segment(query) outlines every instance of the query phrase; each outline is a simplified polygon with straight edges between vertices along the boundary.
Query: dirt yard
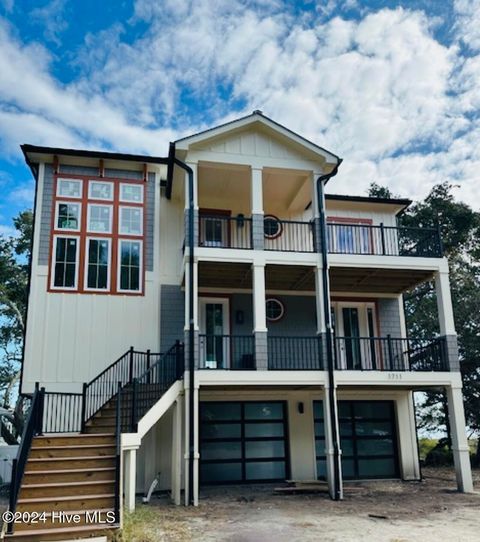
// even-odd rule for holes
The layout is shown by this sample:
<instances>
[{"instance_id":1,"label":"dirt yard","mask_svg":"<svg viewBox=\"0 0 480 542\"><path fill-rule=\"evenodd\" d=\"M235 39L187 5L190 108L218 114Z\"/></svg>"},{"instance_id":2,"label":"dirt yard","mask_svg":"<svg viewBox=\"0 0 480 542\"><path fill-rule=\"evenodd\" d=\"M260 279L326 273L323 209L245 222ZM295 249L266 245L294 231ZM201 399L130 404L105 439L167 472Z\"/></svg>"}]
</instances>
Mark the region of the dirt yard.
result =
<instances>
[{"instance_id":1,"label":"dirt yard","mask_svg":"<svg viewBox=\"0 0 480 542\"><path fill-rule=\"evenodd\" d=\"M257 542L360 541L385 542L478 541L480 520L480 471L474 472L477 495L464 495L456 492L453 469L424 469L425 482L377 482L345 484L345 500L341 502L331 501L326 494L304 495L274 495L272 486L214 487L202 492L199 508L176 507L159 498L154 498L149 506L140 504L135 514L127 519L122 540L130 542L173 542L200 541Z\"/></svg>"}]
</instances>

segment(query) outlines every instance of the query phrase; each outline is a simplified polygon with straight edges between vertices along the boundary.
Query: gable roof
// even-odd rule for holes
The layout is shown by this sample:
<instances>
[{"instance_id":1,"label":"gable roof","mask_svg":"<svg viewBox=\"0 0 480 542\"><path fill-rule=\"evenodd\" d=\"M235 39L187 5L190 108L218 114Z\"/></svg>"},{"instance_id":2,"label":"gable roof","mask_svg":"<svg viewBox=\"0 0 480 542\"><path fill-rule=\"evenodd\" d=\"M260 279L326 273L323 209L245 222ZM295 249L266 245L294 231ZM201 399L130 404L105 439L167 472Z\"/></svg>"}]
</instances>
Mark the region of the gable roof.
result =
<instances>
[{"instance_id":1,"label":"gable roof","mask_svg":"<svg viewBox=\"0 0 480 542\"><path fill-rule=\"evenodd\" d=\"M187 150L191 145L215 138L230 132L242 129L252 125L259 124L285 138L292 140L301 146L316 154L320 155L326 162L336 164L342 161L337 155L314 143L286 127L263 114L260 110L256 110L251 114L237 119L177 140L173 143L178 150Z\"/></svg>"}]
</instances>

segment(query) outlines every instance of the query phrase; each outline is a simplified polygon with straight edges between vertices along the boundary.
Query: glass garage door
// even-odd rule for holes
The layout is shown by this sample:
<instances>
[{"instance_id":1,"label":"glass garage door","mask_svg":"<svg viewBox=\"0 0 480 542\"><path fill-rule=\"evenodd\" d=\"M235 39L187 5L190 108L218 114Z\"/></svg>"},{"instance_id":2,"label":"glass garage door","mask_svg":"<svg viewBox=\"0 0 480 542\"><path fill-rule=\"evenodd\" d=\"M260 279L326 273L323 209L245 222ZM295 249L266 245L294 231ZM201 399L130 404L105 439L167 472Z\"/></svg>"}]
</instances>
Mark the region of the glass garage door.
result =
<instances>
[{"instance_id":1,"label":"glass garage door","mask_svg":"<svg viewBox=\"0 0 480 542\"><path fill-rule=\"evenodd\" d=\"M284 402L247 402L200 402L200 483L233 483L283 480L287 478L288 464L286 417L286 407Z\"/></svg>"},{"instance_id":2,"label":"glass garage door","mask_svg":"<svg viewBox=\"0 0 480 542\"><path fill-rule=\"evenodd\" d=\"M393 401L339 401L338 405L341 447L342 451L342 470L344 479L397 478L399 474L397 457L395 417ZM323 402L314 402L315 438L316 442L317 478L326 478L323 408Z\"/></svg>"}]
</instances>

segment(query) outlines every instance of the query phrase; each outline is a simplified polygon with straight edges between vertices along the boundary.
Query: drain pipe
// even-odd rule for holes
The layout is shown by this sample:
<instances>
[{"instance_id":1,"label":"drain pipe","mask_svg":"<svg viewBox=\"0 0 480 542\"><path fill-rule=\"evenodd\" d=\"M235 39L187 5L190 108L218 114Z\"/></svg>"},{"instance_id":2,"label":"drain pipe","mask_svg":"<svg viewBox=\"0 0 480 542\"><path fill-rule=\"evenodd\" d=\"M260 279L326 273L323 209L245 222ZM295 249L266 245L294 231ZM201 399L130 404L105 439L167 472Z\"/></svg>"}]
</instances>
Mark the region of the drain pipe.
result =
<instances>
[{"instance_id":1,"label":"drain pipe","mask_svg":"<svg viewBox=\"0 0 480 542\"><path fill-rule=\"evenodd\" d=\"M189 504L194 506L194 453L195 437L194 432L195 428L194 417L194 385L195 379L194 346L195 333L194 335L194 290L193 286L194 278L194 188L193 171L187 164L175 157L175 151L173 143L170 148L170 152L173 174L173 165L177 165L188 174L188 199L189 203L188 228L188 238L187 243L189 259L189 342L188 356L189 390L190 388L188 409L189 411L189 473L188 478Z\"/></svg>"},{"instance_id":2,"label":"drain pipe","mask_svg":"<svg viewBox=\"0 0 480 542\"><path fill-rule=\"evenodd\" d=\"M328 379L329 383L330 421L332 435L334 454L334 469L333 473L334 481L334 499L339 501L341 497L340 478L340 469L339 465L340 455L340 451L339 438L337 424L338 414L334 386L335 382L334 373L334 360L332 338L330 295L328 284L328 256L326 226L326 218L324 206L324 185L328 180L336 175L343 159L339 159L334 169L328 174L320 176L317 180L317 200L320 217L321 247L322 261L322 278L323 298L324 314L326 329L327 355Z\"/></svg>"}]
</instances>

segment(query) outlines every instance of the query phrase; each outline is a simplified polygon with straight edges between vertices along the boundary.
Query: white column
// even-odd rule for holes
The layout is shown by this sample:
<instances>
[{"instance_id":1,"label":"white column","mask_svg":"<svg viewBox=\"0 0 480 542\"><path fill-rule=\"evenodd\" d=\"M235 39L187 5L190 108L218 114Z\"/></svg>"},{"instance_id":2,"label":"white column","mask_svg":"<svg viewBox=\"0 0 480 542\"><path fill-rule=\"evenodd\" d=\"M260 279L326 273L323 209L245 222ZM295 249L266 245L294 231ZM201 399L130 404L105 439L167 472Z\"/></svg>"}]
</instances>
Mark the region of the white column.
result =
<instances>
[{"instance_id":1,"label":"white column","mask_svg":"<svg viewBox=\"0 0 480 542\"><path fill-rule=\"evenodd\" d=\"M196 331L199 329L198 299L198 262L194 260L193 269L193 301L194 305L193 309L194 327ZM190 266L187 260L185 270L185 325L184 330L188 331L190 327L189 312L189 296L190 274Z\"/></svg>"},{"instance_id":2,"label":"white column","mask_svg":"<svg viewBox=\"0 0 480 542\"><path fill-rule=\"evenodd\" d=\"M136 483L136 449L127 449L125 453L125 503L126 507L129 512L133 512L135 509Z\"/></svg>"},{"instance_id":3,"label":"white column","mask_svg":"<svg viewBox=\"0 0 480 542\"><path fill-rule=\"evenodd\" d=\"M263 197L262 168L252 167L251 172L251 214L264 214Z\"/></svg>"},{"instance_id":4,"label":"white column","mask_svg":"<svg viewBox=\"0 0 480 542\"><path fill-rule=\"evenodd\" d=\"M435 285L437 297L437 303L439 320L440 332L441 336L452 335L456 335L450 289L448 270L442 270L435 273Z\"/></svg>"},{"instance_id":5,"label":"white column","mask_svg":"<svg viewBox=\"0 0 480 542\"><path fill-rule=\"evenodd\" d=\"M331 409L329 388L326 384L324 391L324 398L323 402L324 416L325 446L326 463L327 479L330 497L333 499L335 498L335 473L335 457L333 439L333 432L331 424ZM340 499L343 499L343 485L341 463L341 449L339 449L338 463ZM339 435L338 415L337 417L336 426L337 435ZM336 402L336 389L334 394Z\"/></svg>"},{"instance_id":6,"label":"white column","mask_svg":"<svg viewBox=\"0 0 480 542\"><path fill-rule=\"evenodd\" d=\"M189 430L190 426L189 413L189 398L190 392L189 385L189 374L187 371L185 374L184 401L184 417L185 421L184 428L185 432L184 433L184 502L185 506L189 506L189 462L190 458L189 449L189 438L190 434Z\"/></svg>"},{"instance_id":7,"label":"white column","mask_svg":"<svg viewBox=\"0 0 480 542\"><path fill-rule=\"evenodd\" d=\"M449 418L450 424L454 462L456 474L457 486L459 491L469 493L473 492L473 485L466 428L462 391L461 387L456 387L450 386L446 388L447 394Z\"/></svg>"},{"instance_id":8,"label":"white column","mask_svg":"<svg viewBox=\"0 0 480 542\"><path fill-rule=\"evenodd\" d=\"M265 263L253 263L253 294L254 316L254 332L267 332L266 322L265 299Z\"/></svg>"},{"instance_id":9,"label":"white column","mask_svg":"<svg viewBox=\"0 0 480 542\"><path fill-rule=\"evenodd\" d=\"M396 400L396 412L401 472L402 480L420 480L420 474L415 417L413 406L413 391L406 391L403 395Z\"/></svg>"},{"instance_id":10,"label":"white column","mask_svg":"<svg viewBox=\"0 0 480 542\"><path fill-rule=\"evenodd\" d=\"M171 471L171 497L175 505L181 505L181 476L182 454L182 404L183 398L180 397L175 400L173 415L172 426L172 448Z\"/></svg>"},{"instance_id":11,"label":"white column","mask_svg":"<svg viewBox=\"0 0 480 542\"><path fill-rule=\"evenodd\" d=\"M326 326L324 304L323 276L323 268L321 265L317 265L315 269L315 280L316 302L317 328L317 334L325 334L326 330Z\"/></svg>"},{"instance_id":12,"label":"white column","mask_svg":"<svg viewBox=\"0 0 480 542\"><path fill-rule=\"evenodd\" d=\"M194 506L198 506L199 494L199 461L200 457L199 450L199 391L198 384L195 384L194 393L194 433L195 437L194 444L194 463L193 474L194 478L193 483L193 502Z\"/></svg>"}]
</instances>

